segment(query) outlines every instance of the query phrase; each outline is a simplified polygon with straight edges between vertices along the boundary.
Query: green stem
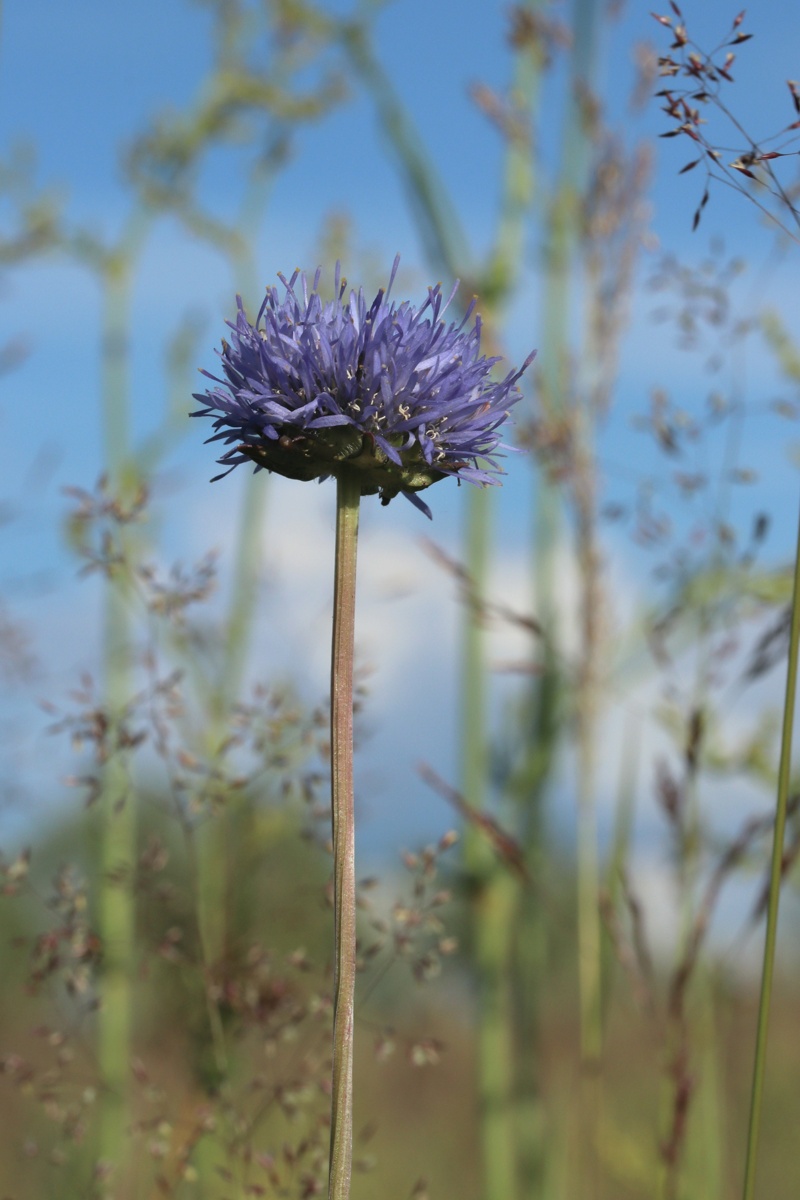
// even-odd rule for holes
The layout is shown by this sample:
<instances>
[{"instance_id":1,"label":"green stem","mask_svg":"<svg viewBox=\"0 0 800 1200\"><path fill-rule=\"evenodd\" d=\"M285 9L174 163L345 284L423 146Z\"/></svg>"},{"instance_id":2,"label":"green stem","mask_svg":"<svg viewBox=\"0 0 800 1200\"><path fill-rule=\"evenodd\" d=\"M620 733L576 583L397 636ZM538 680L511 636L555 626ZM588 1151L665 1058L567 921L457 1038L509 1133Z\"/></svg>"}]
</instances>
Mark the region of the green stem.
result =
<instances>
[{"instance_id":1,"label":"green stem","mask_svg":"<svg viewBox=\"0 0 800 1200\"><path fill-rule=\"evenodd\" d=\"M423 141L402 105L389 75L383 71L370 46L365 26L347 22L341 28L343 44L356 73L372 96L381 126L397 156L428 260L446 275L456 276L468 261L468 242L446 187L434 164L422 149Z\"/></svg>"},{"instance_id":2,"label":"green stem","mask_svg":"<svg viewBox=\"0 0 800 1200\"><path fill-rule=\"evenodd\" d=\"M207 743L211 760L219 754L228 734L228 717L239 695L245 675L258 598L259 575L268 486L265 476L250 475L244 480L236 537L230 598L223 630L223 656L211 696ZM247 815L247 805L240 796L228 795L223 805L197 831L197 907L204 965L209 985L225 960L235 915L231 897L238 894L247 906L252 900L245 889L232 887L231 865L239 861L242 852L235 818ZM233 241L244 249L233 257L232 270L242 294L249 303L256 303L257 288L250 246L254 243L265 196L258 180L248 189L245 206L238 224L232 229ZM216 1069L225 1075L229 1066L223 1026L218 1007L206 986L207 1000Z\"/></svg>"},{"instance_id":3,"label":"green stem","mask_svg":"<svg viewBox=\"0 0 800 1200\"><path fill-rule=\"evenodd\" d=\"M258 594L258 572L265 511L266 481L259 475L246 478L237 528L237 539L231 595L223 637L224 654L220 675L211 698L211 715L206 742L212 759L217 756L227 736L229 715L239 693L244 677ZM245 808L241 799L229 794L219 811L214 811L197 832L198 882L197 900L206 969L213 974L225 958L231 924L231 864L237 862L238 854L234 816Z\"/></svg>"},{"instance_id":4,"label":"green stem","mask_svg":"<svg viewBox=\"0 0 800 1200\"><path fill-rule=\"evenodd\" d=\"M104 956L98 1031L99 1069L104 1091L99 1136L99 1158L114 1168L117 1180L126 1177L130 1116L130 1072L135 954L135 923L134 882L136 843L136 816L133 795L129 792L127 764L120 749L115 748L107 761L103 776L101 872L99 922ZM104 277L105 291L103 312L102 377L105 457L114 497L125 497L134 482L129 460L128 395L128 339L130 285L130 259L122 252L110 259ZM105 700L113 725L119 721L130 692L131 641L125 591L127 582L126 567L122 564L110 579L106 595L104 643Z\"/></svg>"},{"instance_id":5,"label":"green stem","mask_svg":"<svg viewBox=\"0 0 800 1200\"><path fill-rule=\"evenodd\" d=\"M602 597L597 531L595 460L592 415L586 402L574 412L573 424L576 447L573 492L576 523L577 555L581 581L581 650L576 685L578 795L577 836L578 971L580 1011L582 1154L584 1168L582 1195L589 1200L598 1195L598 1153L600 1134L603 1029L602 1006L602 945L599 900L600 871L596 803L596 731L600 689L599 664L602 611Z\"/></svg>"},{"instance_id":6,"label":"green stem","mask_svg":"<svg viewBox=\"0 0 800 1200\"><path fill-rule=\"evenodd\" d=\"M548 636L541 650L543 672L534 679L529 700L529 717L524 729L527 751L520 775L521 840L525 858L534 879L545 880L549 855L543 808L561 738L563 673L555 648L559 643L558 562L561 516L558 492L545 471L537 472L534 511L535 534L532 549L534 614ZM550 1180L557 1160L553 1142L557 1126L546 1123L543 1095L542 1049L542 1014L547 985L548 943L553 934L548 914L542 902L543 889L535 888L522 898L517 943L519 999L517 1088L519 1097L517 1142L522 1196L542 1197L560 1193Z\"/></svg>"},{"instance_id":7,"label":"green stem","mask_svg":"<svg viewBox=\"0 0 800 1200\"><path fill-rule=\"evenodd\" d=\"M504 167L503 189L494 246L483 273L482 284L482 301L485 305L487 298L497 303L509 296L518 279L525 257L527 219L531 210L535 189L533 133L538 114L542 71L545 56L543 46L532 45L518 48L515 55L510 99L512 103L516 130L508 135ZM545 7L544 0L525 0L519 7L522 12L537 13Z\"/></svg>"},{"instance_id":8,"label":"green stem","mask_svg":"<svg viewBox=\"0 0 800 1200\"><path fill-rule=\"evenodd\" d=\"M501 865L484 878L475 902L475 961L480 980L481 994L478 1036L481 1136L484 1180L483 1191L484 1200L513 1200L518 1195L515 1087L516 1048L514 1044L512 984L510 966L516 915L519 905L519 885L509 870Z\"/></svg>"},{"instance_id":9,"label":"green stem","mask_svg":"<svg viewBox=\"0 0 800 1200\"><path fill-rule=\"evenodd\" d=\"M761 1118L769 1012L773 980L779 900L782 877L783 853L791 764L791 748L800 640L800 526L795 561L790 639L779 770L776 819L774 833L764 955L758 1021L744 1185L743 1200L752 1200L755 1193L755 1180L757 1149Z\"/></svg>"},{"instance_id":10,"label":"green stem","mask_svg":"<svg viewBox=\"0 0 800 1200\"><path fill-rule=\"evenodd\" d=\"M124 1175L130 1113L130 1069L135 951L134 894L136 819L134 796L130 793L127 766L116 748L107 762L103 776L101 872L99 922L103 952L103 971L100 984L101 1004L98 1020L98 1060L103 1089L100 1124L99 1159L115 1168L116 1179ZM112 583L106 606L105 651L105 699L113 722L117 722L128 691L128 621L119 584Z\"/></svg>"},{"instance_id":11,"label":"green stem","mask_svg":"<svg viewBox=\"0 0 800 1200\"><path fill-rule=\"evenodd\" d=\"M331 679L331 753L335 939L334 946L334 1008L329 1200L349 1200L352 1167L353 1073L353 1035L356 959L355 834L353 783L353 676L357 540L361 487L359 479L342 472L337 481L337 511Z\"/></svg>"},{"instance_id":12,"label":"green stem","mask_svg":"<svg viewBox=\"0 0 800 1200\"><path fill-rule=\"evenodd\" d=\"M574 430L582 461L577 465L574 501L582 585L583 644L576 699L578 723L578 807L577 862L578 979L580 1014L582 1151L580 1177L581 1195L588 1200L597 1194L597 1149L600 1096L599 1070L602 1042L601 981L600 957L601 945L598 899L599 870L594 782L597 629L594 605L598 588L594 522L593 463L591 442L592 420L588 397L570 405L572 387L569 348L571 301L581 240L581 209L588 182L591 142L585 114L585 93L595 79L601 5L595 0L574 0L572 25L575 35L572 57L572 92L566 114L559 181L551 202L545 260L547 296L541 343L549 348L542 369L542 401L545 414L549 419L567 418Z\"/></svg>"},{"instance_id":13,"label":"green stem","mask_svg":"<svg viewBox=\"0 0 800 1200\"><path fill-rule=\"evenodd\" d=\"M498 866L482 832L473 822L467 823L464 838L464 861L472 886L471 922L479 989L477 1061L484 1200L512 1200L517 1193L514 1096L513 997L510 964L516 910L518 906L518 884L507 869ZM488 751L485 716L486 674L481 603L485 592L491 527L490 492L476 490L468 495L467 555L475 596L465 619L462 692L462 794L476 811L485 810Z\"/></svg>"}]
</instances>

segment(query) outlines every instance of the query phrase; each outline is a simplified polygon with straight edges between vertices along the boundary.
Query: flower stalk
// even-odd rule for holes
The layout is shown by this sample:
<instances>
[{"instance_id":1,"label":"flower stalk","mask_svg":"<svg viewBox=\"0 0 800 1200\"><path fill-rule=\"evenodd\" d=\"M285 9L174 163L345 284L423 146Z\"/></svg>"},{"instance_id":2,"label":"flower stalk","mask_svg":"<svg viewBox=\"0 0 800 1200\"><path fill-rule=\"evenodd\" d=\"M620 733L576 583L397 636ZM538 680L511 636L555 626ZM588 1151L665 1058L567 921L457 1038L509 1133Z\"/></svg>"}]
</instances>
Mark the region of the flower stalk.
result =
<instances>
[{"instance_id":1,"label":"flower stalk","mask_svg":"<svg viewBox=\"0 0 800 1200\"><path fill-rule=\"evenodd\" d=\"M355 831L353 777L353 674L357 545L361 484L357 475L343 472L337 477L337 507L331 677L331 740L332 834L334 869L334 1005L329 1200L349 1200L352 1164L354 996L356 965Z\"/></svg>"},{"instance_id":2,"label":"flower stalk","mask_svg":"<svg viewBox=\"0 0 800 1200\"><path fill-rule=\"evenodd\" d=\"M269 287L254 324L247 318L241 298L219 354L221 375L202 372L214 386L193 396L202 406L190 415L213 418L212 441L227 447L218 460L225 476L243 463L299 481L337 479L337 516L331 684L331 752L335 933L333 1058L329 1200L348 1200L351 1182L353 1034L356 944L353 784L353 665L357 536L360 496L378 494L385 505L400 493L431 517L418 493L447 476L481 486L498 483L501 427L521 394L517 383L535 355L498 382L490 380L497 358L481 355L481 317L468 326L478 300L474 297L460 323L447 325L443 317L457 289L446 300L438 283L420 307L388 300L400 262L396 257L387 284L368 305L363 290L350 291L336 264L333 300L322 302L319 269L309 290L307 277L298 271L289 280L279 274L285 295Z\"/></svg>"}]
</instances>

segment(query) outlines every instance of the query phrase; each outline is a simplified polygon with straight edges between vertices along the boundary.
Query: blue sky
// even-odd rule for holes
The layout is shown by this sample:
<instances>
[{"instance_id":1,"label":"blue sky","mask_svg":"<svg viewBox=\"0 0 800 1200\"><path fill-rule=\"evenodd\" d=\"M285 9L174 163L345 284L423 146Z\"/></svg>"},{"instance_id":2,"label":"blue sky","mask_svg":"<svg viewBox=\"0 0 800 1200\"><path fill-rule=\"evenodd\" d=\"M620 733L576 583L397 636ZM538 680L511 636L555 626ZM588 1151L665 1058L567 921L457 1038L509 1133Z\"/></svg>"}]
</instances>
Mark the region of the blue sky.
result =
<instances>
[{"instance_id":1,"label":"blue sky","mask_svg":"<svg viewBox=\"0 0 800 1200\"><path fill-rule=\"evenodd\" d=\"M0 379L1 494L13 518L4 526L0 586L12 615L28 624L40 655L39 694L63 695L82 667L97 667L97 591L76 577L61 537L65 484L92 485L102 468L98 413L99 295L87 272L55 256L0 275L0 343L20 336L31 350L22 366ZM136 5L85 0L6 0L0 31L0 158L21 142L36 147L36 183L62 193L67 221L113 237L130 211L130 197L119 168L121 148L160 110L189 104L211 62L208 12L182 0L144 0ZM360 610L364 641L377 666L373 736L362 767L373 798L365 836L374 847L436 835L453 818L413 780L413 761L426 757L445 775L455 770L457 607L450 581L432 572L418 539L431 535L458 555L464 493L445 485L432 494L433 528L407 504L365 511ZM718 188L695 235L690 220L702 188L697 172L677 173L690 154L675 138L655 143L650 248L642 257L613 411L599 445L609 499L629 500L636 476L664 465L631 422L656 384L668 387L691 412L701 407L711 384L697 356L678 351L673 328L654 325L650 315L657 302L643 286L660 252L699 263L715 238L750 264L732 292L744 315L758 304L772 305L799 336L795 251L782 262L769 258L774 241L745 199ZM501 160L500 139L466 96L476 80L502 89L509 74L504 5L466 1L397 0L378 17L378 51L451 195L477 252L485 250L492 236ZM399 250L412 294L421 294L428 272L396 171L367 102L354 83L347 103L298 133L289 165L277 182L259 234L256 275L264 283L297 265L314 268L323 221L333 212L349 213L357 250L387 264ZM164 401L162 357L166 340L186 311L200 310L208 330L200 365L209 366L237 285L219 257L166 220L153 231L136 273L134 365L135 427L143 436L157 424ZM281 483L270 490L265 555L270 575L264 598L272 626L294 606L300 616L258 642L265 659L279 669L305 654L309 690L324 687L329 564L324 546L332 525L332 492ZM732 519L744 524L761 505L777 513L768 556L787 559L794 539L796 471L787 454L796 438L794 428L765 413L769 399L788 393L756 342L726 365L751 410L742 435L747 458L761 473L758 486L733 498ZM169 460L170 499L162 505L165 553L190 560L217 543L225 570L226 531L234 517L239 480L207 486L214 467L197 423L187 424L186 436ZM756 38L740 48L733 93L757 137L792 119L785 79L800 76L800 8L761 0L744 25ZM628 143L663 132L665 120L653 102L635 117L627 109L633 46L642 40L667 45L645 3L628 3L608 35L600 81L610 120L621 123ZM533 474L523 456L515 456L495 501L498 589L525 602ZM540 250L530 244L519 298L507 317L506 352L516 361L541 342ZM638 597L646 593L650 558L611 529L606 555L614 584ZM33 780L47 742L24 700L6 715L7 730L25 730L14 743L19 780ZM686 3L691 32L708 43L725 30L735 12L720 0ZM231 211L237 180L228 160L218 155L202 178L206 202L219 213ZM557 159L563 110L563 69L548 86L543 146L551 163ZM501 635L491 652L501 660L525 650ZM304 564L292 560L292 521L303 530ZM310 624L321 633L311 649L303 637ZM0 200L0 227L8 228L10 206ZM618 765L610 760L604 773L610 788ZM427 684L419 694L420 664Z\"/></svg>"}]
</instances>

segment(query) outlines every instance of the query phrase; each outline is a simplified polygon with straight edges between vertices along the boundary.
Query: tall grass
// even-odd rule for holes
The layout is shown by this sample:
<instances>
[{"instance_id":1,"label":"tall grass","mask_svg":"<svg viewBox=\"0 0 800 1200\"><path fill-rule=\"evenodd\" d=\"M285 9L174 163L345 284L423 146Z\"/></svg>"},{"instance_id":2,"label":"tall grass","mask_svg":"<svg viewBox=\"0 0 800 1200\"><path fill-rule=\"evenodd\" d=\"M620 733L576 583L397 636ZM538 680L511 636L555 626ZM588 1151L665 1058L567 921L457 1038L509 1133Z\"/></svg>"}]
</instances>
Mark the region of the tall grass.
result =
<instances>
[{"instance_id":1,"label":"tall grass","mask_svg":"<svg viewBox=\"0 0 800 1200\"><path fill-rule=\"evenodd\" d=\"M103 832L99 928L105 951L100 997L98 1053L103 1105L97 1158L122 1181L129 1172L131 1109L130 1091L134 1009L132 992L136 969L134 885L137 853L136 810L132 783L122 741L120 723L134 686L129 605L132 581L124 565L110 575L106 595L104 650L105 701L118 742L106 765L103 783ZM130 288L140 226L138 222L123 245L109 254L102 277L104 323L102 332L104 449L111 493L123 507L140 484L133 465L130 435Z\"/></svg>"}]
</instances>

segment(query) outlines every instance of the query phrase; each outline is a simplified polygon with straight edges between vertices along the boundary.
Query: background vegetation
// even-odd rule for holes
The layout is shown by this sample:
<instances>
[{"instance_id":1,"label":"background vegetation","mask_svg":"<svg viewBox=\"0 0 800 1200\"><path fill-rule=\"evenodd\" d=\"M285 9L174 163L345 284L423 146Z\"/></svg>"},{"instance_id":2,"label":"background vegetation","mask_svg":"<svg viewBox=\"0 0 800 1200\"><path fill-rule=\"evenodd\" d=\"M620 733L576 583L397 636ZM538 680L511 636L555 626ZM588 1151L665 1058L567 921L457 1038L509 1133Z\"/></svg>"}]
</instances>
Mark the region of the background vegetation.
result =
<instances>
[{"instance_id":1,"label":"background vegetation","mask_svg":"<svg viewBox=\"0 0 800 1200\"><path fill-rule=\"evenodd\" d=\"M259 476L207 486L212 460L185 413L238 290L252 308L275 271L343 260L348 277L375 291L402 250L400 290L417 297L438 277L479 295L488 349L516 360L539 347L502 495L446 486L431 493L434 527L398 502L365 518L356 800L363 823L354 1196L517 1200L738 1197L743 1172L790 599L800 361L790 270L796 253L795 89L769 70L770 102L741 85L729 54L760 60L752 29L726 10L698 50L675 7L660 25L622 5L521 3L502 12L439 6L204 0L163 15L144 6L103 29L111 74L147 60L171 104L124 134L102 92L86 117L79 80L58 90L18 10L6 11L1 71L17 80L21 54L56 120L82 125L67 157L35 164L22 93L14 93L2 178L3 568L0 584L3 774L0 1036L0 1192L7 1197L310 1197L326 1191L331 927L325 668L333 503L330 491ZM798 1195L795 892L800 804L792 794L784 862L785 898L758 1186L776 1200ZM727 183L755 202L747 236L730 245ZM463 44L479 57L467 94L451 67ZM122 145L113 185L96 174L112 131ZM75 10L72 35L98 14ZM656 133L675 138L655 162ZM58 165L77 195L59 193Z\"/></svg>"}]
</instances>

